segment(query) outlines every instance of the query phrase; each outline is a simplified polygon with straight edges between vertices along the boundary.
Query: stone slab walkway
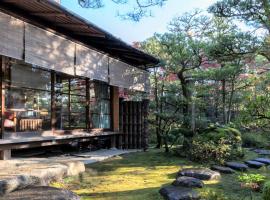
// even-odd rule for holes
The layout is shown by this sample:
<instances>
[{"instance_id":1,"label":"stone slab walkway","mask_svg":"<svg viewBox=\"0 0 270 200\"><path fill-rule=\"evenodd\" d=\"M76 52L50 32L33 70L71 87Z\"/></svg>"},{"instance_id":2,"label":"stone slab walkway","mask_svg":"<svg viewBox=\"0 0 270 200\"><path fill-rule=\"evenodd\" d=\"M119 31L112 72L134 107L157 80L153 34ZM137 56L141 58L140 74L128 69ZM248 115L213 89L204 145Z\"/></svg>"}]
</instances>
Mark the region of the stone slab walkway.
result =
<instances>
[{"instance_id":1,"label":"stone slab walkway","mask_svg":"<svg viewBox=\"0 0 270 200\"><path fill-rule=\"evenodd\" d=\"M48 185L51 181L60 180L65 177L70 176L77 175L85 171L85 164L89 164L102 161L109 158L116 156L133 152L137 152L139 150L122 150L112 149L110 150L100 150L91 152L83 153L77 153L70 155L66 155L54 157L44 158L13 158L10 160L0 161L0 196L11 192L16 190L34 186L44 186Z\"/></svg>"}]
</instances>

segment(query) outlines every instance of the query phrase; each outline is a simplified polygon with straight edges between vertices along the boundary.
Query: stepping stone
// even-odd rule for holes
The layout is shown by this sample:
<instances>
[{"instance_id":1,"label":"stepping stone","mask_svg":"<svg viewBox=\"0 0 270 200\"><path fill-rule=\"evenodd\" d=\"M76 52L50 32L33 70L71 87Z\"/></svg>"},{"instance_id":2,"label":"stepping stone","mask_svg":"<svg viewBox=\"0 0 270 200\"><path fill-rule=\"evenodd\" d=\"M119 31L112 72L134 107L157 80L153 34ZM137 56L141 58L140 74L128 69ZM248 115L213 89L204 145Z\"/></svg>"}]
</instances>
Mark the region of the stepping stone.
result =
<instances>
[{"instance_id":1,"label":"stepping stone","mask_svg":"<svg viewBox=\"0 0 270 200\"><path fill-rule=\"evenodd\" d=\"M40 187L36 187L19 190L16 191L8 194L4 196L3 197L4 200L80 200L80 197L74 193L70 191L65 189L60 189L46 186L42 186ZM1 196L0 198L1 200Z\"/></svg>"},{"instance_id":2,"label":"stepping stone","mask_svg":"<svg viewBox=\"0 0 270 200\"><path fill-rule=\"evenodd\" d=\"M258 153L260 155L270 155L270 150L260 149L255 149L254 152Z\"/></svg>"},{"instance_id":3,"label":"stepping stone","mask_svg":"<svg viewBox=\"0 0 270 200\"><path fill-rule=\"evenodd\" d=\"M191 177L181 176L177 178L172 184L172 185L177 186L187 187L192 188L194 187L201 188L204 186L204 183L199 179Z\"/></svg>"},{"instance_id":4,"label":"stepping stone","mask_svg":"<svg viewBox=\"0 0 270 200\"><path fill-rule=\"evenodd\" d=\"M187 168L189 169L184 169L178 172L178 176L184 176L196 178L202 180L216 180L220 178L221 176L219 172L214 171L207 168Z\"/></svg>"},{"instance_id":5,"label":"stepping stone","mask_svg":"<svg viewBox=\"0 0 270 200\"><path fill-rule=\"evenodd\" d=\"M257 158L253 160L255 161L266 164L266 165L270 165L270 159L266 158Z\"/></svg>"},{"instance_id":6,"label":"stepping stone","mask_svg":"<svg viewBox=\"0 0 270 200\"><path fill-rule=\"evenodd\" d=\"M199 200L200 198L200 197L199 193L189 188L179 187L174 186L170 185L172 186L166 186L160 189L159 192L164 198L164 199L169 200Z\"/></svg>"},{"instance_id":7,"label":"stepping stone","mask_svg":"<svg viewBox=\"0 0 270 200\"><path fill-rule=\"evenodd\" d=\"M245 162L249 167L258 169L259 168L260 168L265 165L266 164L264 164L260 162L249 160L251 161L245 161Z\"/></svg>"},{"instance_id":8,"label":"stepping stone","mask_svg":"<svg viewBox=\"0 0 270 200\"><path fill-rule=\"evenodd\" d=\"M212 170L220 172L220 173L229 174L235 173L236 172L232 169L231 168L222 166L215 165L211 167Z\"/></svg>"},{"instance_id":9,"label":"stepping stone","mask_svg":"<svg viewBox=\"0 0 270 200\"><path fill-rule=\"evenodd\" d=\"M248 167L247 165L241 163L235 162L226 162L225 166L226 164L226 166L231 168L235 170L242 171L247 171Z\"/></svg>"}]
</instances>

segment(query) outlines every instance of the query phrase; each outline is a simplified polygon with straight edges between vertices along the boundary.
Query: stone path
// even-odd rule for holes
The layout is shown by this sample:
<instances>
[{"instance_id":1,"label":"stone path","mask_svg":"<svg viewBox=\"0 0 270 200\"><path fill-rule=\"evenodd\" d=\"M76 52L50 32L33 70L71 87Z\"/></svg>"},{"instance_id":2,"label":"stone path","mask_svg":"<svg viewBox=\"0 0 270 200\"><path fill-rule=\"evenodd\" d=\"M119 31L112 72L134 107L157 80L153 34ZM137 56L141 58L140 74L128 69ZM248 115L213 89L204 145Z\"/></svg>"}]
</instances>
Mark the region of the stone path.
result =
<instances>
[{"instance_id":1,"label":"stone path","mask_svg":"<svg viewBox=\"0 0 270 200\"><path fill-rule=\"evenodd\" d=\"M210 168L212 169L204 168L191 168L180 170L177 175L176 179L171 185L162 187L158 192L167 200L196 200L201 199L200 194L193 188L200 188L204 187L203 180L215 180L221 177L220 173L225 174L230 174L235 172L235 170L240 171L246 171L250 168L254 168L258 169L266 165L270 165L270 158L256 158L256 159L245 161L244 163L236 162L229 162L225 163L225 166L221 166L215 165ZM262 149L258 150L253 150L259 155L270 155L270 150L266 150Z\"/></svg>"},{"instance_id":2,"label":"stone path","mask_svg":"<svg viewBox=\"0 0 270 200\"><path fill-rule=\"evenodd\" d=\"M109 150L100 150L91 152L68 155L64 155L56 157L42 158L13 158L12 160L8 160L0 161L0 197L6 194L10 193L14 191L23 189L27 187L40 186L47 186L50 182L63 179L68 176L72 176L77 175L85 171L85 164L89 164L101 161L119 155L133 152L137 152L139 150L123 150L111 149Z\"/></svg>"}]
</instances>

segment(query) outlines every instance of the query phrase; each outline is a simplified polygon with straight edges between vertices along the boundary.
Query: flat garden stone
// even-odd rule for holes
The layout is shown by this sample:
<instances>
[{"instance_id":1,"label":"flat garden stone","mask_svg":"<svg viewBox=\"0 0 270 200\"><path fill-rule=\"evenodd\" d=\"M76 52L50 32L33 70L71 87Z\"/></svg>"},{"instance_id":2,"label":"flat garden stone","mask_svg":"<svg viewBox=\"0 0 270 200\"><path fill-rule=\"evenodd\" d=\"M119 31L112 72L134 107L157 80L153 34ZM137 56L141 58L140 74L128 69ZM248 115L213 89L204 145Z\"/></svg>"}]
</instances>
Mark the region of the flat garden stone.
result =
<instances>
[{"instance_id":1,"label":"flat garden stone","mask_svg":"<svg viewBox=\"0 0 270 200\"><path fill-rule=\"evenodd\" d=\"M254 152L258 153L260 155L270 155L270 150L260 149L255 149Z\"/></svg>"},{"instance_id":2,"label":"flat garden stone","mask_svg":"<svg viewBox=\"0 0 270 200\"><path fill-rule=\"evenodd\" d=\"M260 168L265 165L266 164L264 164L260 162L249 160L250 161L245 161L245 162L249 167L254 168L258 168L256 169Z\"/></svg>"},{"instance_id":3,"label":"flat garden stone","mask_svg":"<svg viewBox=\"0 0 270 200\"><path fill-rule=\"evenodd\" d=\"M187 187L192 188L194 187L201 188L204 186L204 183L199 179L191 177L181 176L177 178L172 184L172 185L177 186Z\"/></svg>"},{"instance_id":4,"label":"flat garden stone","mask_svg":"<svg viewBox=\"0 0 270 200\"><path fill-rule=\"evenodd\" d=\"M200 198L200 197L199 193L194 190L190 189L191 188L180 187L169 185L171 186L166 186L160 189L159 192L164 198L164 199L169 200L199 200Z\"/></svg>"},{"instance_id":5,"label":"flat garden stone","mask_svg":"<svg viewBox=\"0 0 270 200\"><path fill-rule=\"evenodd\" d=\"M178 174L178 176L184 176L196 178L202 180L215 180L220 178L221 176L219 172L214 171L207 168L187 168L189 169L184 169L179 171Z\"/></svg>"},{"instance_id":6,"label":"flat garden stone","mask_svg":"<svg viewBox=\"0 0 270 200\"><path fill-rule=\"evenodd\" d=\"M212 170L220 172L220 173L229 174L235 173L236 172L232 169L231 168L222 166L215 165L211 167Z\"/></svg>"},{"instance_id":7,"label":"flat garden stone","mask_svg":"<svg viewBox=\"0 0 270 200\"><path fill-rule=\"evenodd\" d=\"M226 162L225 166L226 164L226 166L231 168L235 170L241 171L245 171L249 168L248 167L246 164L235 162Z\"/></svg>"},{"instance_id":8,"label":"flat garden stone","mask_svg":"<svg viewBox=\"0 0 270 200\"><path fill-rule=\"evenodd\" d=\"M270 165L270 159L268 158L257 158L253 160L255 161L266 164L266 165Z\"/></svg>"},{"instance_id":9,"label":"flat garden stone","mask_svg":"<svg viewBox=\"0 0 270 200\"><path fill-rule=\"evenodd\" d=\"M2 197L0 197L0 200L80 200L80 197L74 193L70 191L65 189L60 189L46 186L42 186L40 187L35 187L19 190L16 191L8 194Z\"/></svg>"}]
</instances>

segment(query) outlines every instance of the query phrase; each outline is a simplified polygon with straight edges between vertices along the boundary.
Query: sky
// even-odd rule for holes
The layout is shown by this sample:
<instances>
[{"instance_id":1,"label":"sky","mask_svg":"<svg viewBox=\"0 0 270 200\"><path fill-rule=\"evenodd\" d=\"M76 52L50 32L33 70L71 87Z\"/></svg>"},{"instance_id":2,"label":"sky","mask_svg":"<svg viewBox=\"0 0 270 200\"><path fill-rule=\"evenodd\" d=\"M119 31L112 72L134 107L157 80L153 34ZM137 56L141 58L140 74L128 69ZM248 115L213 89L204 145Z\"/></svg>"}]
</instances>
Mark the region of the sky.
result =
<instances>
[{"instance_id":1,"label":"sky","mask_svg":"<svg viewBox=\"0 0 270 200\"><path fill-rule=\"evenodd\" d=\"M67 8L103 29L124 41L130 44L133 42L142 41L150 37L155 33L162 33L166 32L168 24L173 18L182 14L193 10L197 8L202 9L206 9L217 0L168 0L163 7L156 7L151 9L152 17L148 17L144 18L138 22L127 20L120 19L117 15L118 12L123 13L127 11L132 9L132 6L128 7L128 5L122 6L117 6L110 1L112 0L104 0L105 7L98 9L86 9L79 6L77 0L61 0L61 4ZM134 1L136 0L129 0Z\"/></svg>"}]
</instances>

